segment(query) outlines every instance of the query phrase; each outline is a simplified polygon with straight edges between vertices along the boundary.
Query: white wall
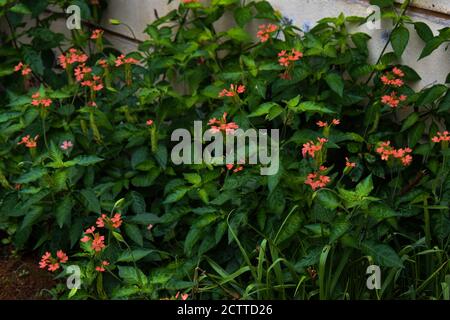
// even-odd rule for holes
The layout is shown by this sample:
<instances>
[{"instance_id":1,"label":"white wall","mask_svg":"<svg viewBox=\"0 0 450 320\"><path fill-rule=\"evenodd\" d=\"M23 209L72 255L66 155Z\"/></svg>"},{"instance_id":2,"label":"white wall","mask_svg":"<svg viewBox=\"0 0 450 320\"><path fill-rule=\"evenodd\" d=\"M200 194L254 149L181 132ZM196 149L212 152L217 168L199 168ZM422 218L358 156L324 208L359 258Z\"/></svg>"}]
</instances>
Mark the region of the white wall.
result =
<instances>
[{"instance_id":1,"label":"white wall","mask_svg":"<svg viewBox=\"0 0 450 320\"><path fill-rule=\"evenodd\" d=\"M271 0L272 5L299 26L307 24L313 25L315 21L328 16L337 16L342 12L347 16L352 15L367 16L368 0ZM116 18L128 24L134 31L138 39L143 40L147 38L143 31L148 23L155 19L154 9L161 16L178 6L179 0L175 0L168 6L166 0L109 0L109 6L105 16L105 29L112 30L131 37L131 33L123 26L112 26L107 23L108 18ZM406 49L403 62L412 66L424 78L417 86L422 87L437 82L443 82L450 71L450 51L445 51L443 46L433 54L421 60L417 61L424 44L416 35L412 27L410 43ZM416 21L426 22L436 34L439 29L450 26L450 0L415 0L413 5L423 9L413 9L408 13ZM384 45L383 34L392 27L385 23L382 30L369 30L365 27L360 28L362 32L366 32L372 36L371 45L372 60L376 58ZM136 44L116 36L110 36L109 39L116 45L126 51L131 51L135 48ZM222 27L229 25L230 21L222 21Z\"/></svg>"}]
</instances>

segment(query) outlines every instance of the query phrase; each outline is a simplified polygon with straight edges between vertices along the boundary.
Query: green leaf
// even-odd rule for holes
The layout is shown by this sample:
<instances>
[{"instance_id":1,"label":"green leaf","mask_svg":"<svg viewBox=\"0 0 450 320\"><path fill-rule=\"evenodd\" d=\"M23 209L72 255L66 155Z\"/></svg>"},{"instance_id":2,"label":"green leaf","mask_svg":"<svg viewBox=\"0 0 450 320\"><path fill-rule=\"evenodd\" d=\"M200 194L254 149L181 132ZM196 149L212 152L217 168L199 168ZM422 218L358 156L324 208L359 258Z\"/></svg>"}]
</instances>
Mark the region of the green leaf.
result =
<instances>
[{"instance_id":1,"label":"green leaf","mask_svg":"<svg viewBox=\"0 0 450 320\"><path fill-rule=\"evenodd\" d=\"M184 244L184 251L188 257L193 256L193 249L196 243L202 238L202 234L203 230L192 226L186 237Z\"/></svg>"},{"instance_id":2,"label":"green leaf","mask_svg":"<svg viewBox=\"0 0 450 320\"><path fill-rule=\"evenodd\" d=\"M334 222L331 228L330 235L330 243L332 243L334 242L344 235L349 229L350 231L351 226L350 222L346 221L339 221L335 223Z\"/></svg>"},{"instance_id":3,"label":"green leaf","mask_svg":"<svg viewBox=\"0 0 450 320\"><path fill-rule=\"evenodd\" d=\"M382 8L389 7L393 6L394 4L394 0L370 0L370 4L375 5L376 5Z\"/></svg>"},{"instance_id":4,"label":"green leaf","mask_svg":"<svg viewBox=\"0 0 450 320\"><path fill-rule=\"evenodd\" d=\"M72 160L66 162L63 164L67 167L75 165L86 166L90 166L105 160L97 156L91 155L80 155L82 156L78 156Z\"/></svg>"},{"instance_id":5,"label":"green leaf","mask_svg":"<svg viewBox=\"0 0 450 320\"><path fill-rule=\"evenodd\" d=\"M43 212L43 208L41 207L34 207L27 212L23 220L21 225L20 230L23 230L28 228L34 225L41 216L42 216Z\"/></svg>"},{"instance_id":6,"label":"green leaf","mask_svg":"<svg viewBox=\"0 0 450 320\"><path fill-rule=\"evenodd\" d=\"M402 126L401 131L402 132L406 130L415 124L420 118L419 114L417 112L413 112L405 119Z\"/></svg>"},{"instance_id":7,"label":"green leaf","mask_svg":"<svg viewBox=\"0 0 450 320\"><path fill-rule=\"evenodd\" d=\"M18 3L8 10L14 13L22 14L23 15L27 15L32 13L30 9L24 4L20 3Z\"/></svg>"},{"instance_id":8,"label":"green leaf","mask_svg":"<svg viewBox=\"0 0 450 320\"><path fill-rule=\"evenodd\" d=\"M47 170L43 168L32 168L30 171L24 174L14 181L15 183L20 184L24 184L36 181L43 177L43 176L47 174Z\"/></svg>"},{"instance_id":9,"label":"green leaf","mask_svg":"<svg viewBox=\"0 0 450 320\"><path fill-rule=\"evenodd\" d=\"M328 190L320 190L315 193L315 194L319 203L326 208L334 210L335 209L339 206L339 201L335 194L332 192Z\"/></svg>"},{"instance_id":10,"label":"green leaf","mask_svg":"<svg viewBox=\"0 0 450 320\"><path fill-rule=\"evenodd\" d=\"M146 249L135 249L131 251L129 250L128 250L122 253L117 260L117 262L137 262L151 253L155 251L154 250Z\"/></svg>"},{"instance_id":11,"label":"green leaf","mask_svg":"<svg viewBox=\"0 0 450 320\"><path fill-rule=\"evenodd\" d=\"M70 225L72 209L75 203L73 199L71 197L67 196L65 197L64 197L62 201L57 205L55 213L58 226L61 228L65 225Z\"/></svg>"},{"instance_id":12,"label":"green leaf","mask_svg":"<svg viewBox=\"0 0 450 320\"><path fill-rule=\"evenodd\" d=\"M155 154L154 153L155 158L158 163L164 170L166 169L168 156L167 147L164 145L160 145L162 144L158 145L158 148Z\"/></svg>"},{"instance_id":13,"label":"green leaf","mask_svg":"<svg viewBox=\"0 0 450 320\"><path fill-rule=\"evenodd\" d=\"M373 204L368 208L368 212L370 216L371 216L379 221L393 217L399 216L398 215L393 209L388 206L384 204Z\"/></svg>"},{"instance_id":14,"label":"green leaf","mask_svg":"<svg viewBox=\"0 0 450 320\"><path fill-rule=\"evenodd\" d=\"M180 187L178 188L167 196L164 202L164 204L168 204L176 202L182 199L184 196L191 188L189 187L183 186L185 187Z\"/></svg>"},{"instance_id":15,"label":"green leaf","mask_svg":"<svg viewBox=\"0 0 450 320\"><path fill-rule=\"evenodd\" d=\"M185 180L194 185L198 185L201 184L202 180L201 176L199 174L195 173L184 173L183 175L185 179Z\"/></svg>"},{"instance_id":16,"label":"green leaf","mask_svg":"<svg viewBox=\"0 0 450 320\"><path fill-rule=\"evenodd\" d=\"M268 102L262 104L254 111L247 117L256 117L264 115L270 112L271 109L276 106L280 106L276 103L272 102Z\"/></svg>"},{"instance_id":17,"label":"green leaf","mask_svg":"<svg viewBox=\"0 0 450 320\"><path fill-rule=\"evenodd\" d=\"M368 255L372 256L376 264L387 267L401 268L403 267L403 263L401 259L395 251L389 246L385 244L376 244L372 242L366 242L362 243L362 248L364 252Z\"/></svg>"},{"instance_id":18,"label":"green leaf","mask_svg":"<svg viewBox=\"0 0 450 320\"><path fill-rule=\"evenodd\" d=\"M445 94L449 88L445 85L436 85L432 87L424 90L421 94L417 100L416 105L420 107L429 105Z\"/></svg>"},{"instance_id":19,"label":"green leaf","mask_svg":"<svg viewBox=\"0 0 450 320\"><path fill-rule=\"evenodd\" d=\"M405 50L409 40L409 32L407 28L402 26L400 26L392 32L391 39L391 44L397 57L400 58Z\"/></svg>"},{"instance_id":20,"label":"green leaf","mask_svg":"<svg viewBox=\"0 0 450 320\"><path fill-rule=\"evenodd\" d=\"M124 225L124 229L127 236L141 247L143 246L143 236L140 230L136 225L127 223L127 224Z\"/></svg>"},{"instance_id":21,"label":"green leaf","mask_svg":"<svg viewBox=\"0 0 450 320\"><path fill-rule=\"evenodd\" d=\"M419 58L419 60L420 60L428 56L433 52L441 45L445 42L445 39L444 39L440 37L435 37L427 42Z\"/></svg>"},{"instance_id":22,"label":"green leaf","mask_svg":"<svg viewBox=\"0 0 450 320\"><path fill-rule=\"evenodd\" d=\"M240 27L244 27L247 23L251 21L253 17L253 15L250 8L246 7L238 7L240 8L236 8L233 12L234 18L236 22Z\"/></svg>"},{"instance_id":23,"label":"green leaf","mask_svg":"<svg viewBox=\"0 0 450 320\"><path fill-rule=\"evenodd\" d=\"M119 273L119 277L123 279L126 284L134 284L142 286L146 285L148 281L144 273L139 269L134 267L126 266L118 266Z\"/></svg>"},{"instance_id":24,"label":"green leaf","mask_svg":"<svg viewBox=\"0 0 450 320\"><path fill-rule=\"evenodd\" d=\"M100 214L101 210L100 203L95 193L92 189L84 189L79 192L82 196L83 202L85 206L90 212L94 212L95 213Z\"/></svg>"},{"instance_id":25,"label":"green leaf","mask_svg":"<svg viewBox=\"0 0 450 320\"><path fill-rule=\"evenodd\" d=\"M367 197L373 189L374 188L373 186L372 175L369 175L368 177L361 182L356 186L356 194L360 197Z\"/></svg>"},{"instance_id":26,"label":"green leaf","mask_svg":"<svg viewBox=\"0 0 450 320\"><path fill-rule=\"evenodd\" d=\"M245 30L240 27L235 27L230 29L225 33L230 37L230 38L239 42L247 42L251 41L251 37L250 36Z\"/></svg>"},{"instance_id":27,"label":"green leaf","mask_svg":"<svg viewBox=\"0 0 450 320\"><path fill-rule=\"evenodd\" d=\"M150 213L144 213L142 214L138 214L129 218L129 221L137 224L146 225L153 224L161 222L161 218L154 214Z\"/></svg>"},{"instance_id":28,"label":"green leaf","mask_svg":"<svg viewBox=\"0 0 450 320\"><path fill-rule=\"evenodd\" d=\"M344 87L344 82L341 77L338 74L334 73L330 73L326 75L325 80L331 89L335 92L341 97L343 97Z\"/></svg>"},{"instance_id":29,"label":"green leaf","mask_svg":"<svg viewBox=\"0 0 450 320\"><path fill-rule=\"evenodd\" d=\"M146 211L146 203L144 197L140 193L135 191L131 191L130 193L131 201L131 207L134 213L139 214L144 214Z\"/></svg>"},{"instance_id":30,"label":"green leaf","mask_svg":"<svg viewBox=\"0 0 450 320\"><path fill-rule=\"evenodd\" d=\"M412 148L413 147L414 147L421 138L425 131L426 127L425 123L423 122L418 122L409 130L408 135L408 146Z\"/></svg>"},{"instance_id":31,"label":"green leaf","mask_svg":"<svg viewBox=\"0 0 450 320\"><path fill-rule=\"evenodd\" d=\"M432 31L428 25L423 22L415 22L414 25L416 31L419 36L423 41L427 42L434 38L433 32Z\"/></svg>"},{"instance_id":32,"label":"green leaf","mask_svg":"<svg viewBox=\"0 0 450 320\"><path fill-rule=\"evenodd\" d=\"M308 101L306 102L300 103L297 107L289 108L293 111L298 113L303 112L309 112L313 113L317 112L318 113L328 114L332 114L336 113L332 110L326 107L322 104L317 103L312 101Z\"/></svg>"}]
</instances>

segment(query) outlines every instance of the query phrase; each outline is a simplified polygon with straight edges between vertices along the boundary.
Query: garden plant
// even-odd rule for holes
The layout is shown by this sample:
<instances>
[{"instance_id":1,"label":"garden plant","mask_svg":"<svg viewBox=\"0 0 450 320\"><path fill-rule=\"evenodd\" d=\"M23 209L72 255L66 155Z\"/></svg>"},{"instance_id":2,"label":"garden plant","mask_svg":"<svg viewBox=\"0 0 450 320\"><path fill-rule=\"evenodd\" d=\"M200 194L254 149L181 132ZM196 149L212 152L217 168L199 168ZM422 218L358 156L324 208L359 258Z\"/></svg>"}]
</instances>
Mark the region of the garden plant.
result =
<instances>
[{"instance_id":1,"label":"garden plant","mask_svg":"<svg viewBox=\"0 0 450 320\"><path fill-rule=\"evenodd\" d=\"M34 254L38 266L59 279L50 292L54 299L412 299L450 299L450 132L450 82L414 89L421 78L402 57L413 31L423 40L423 50L415 56L420 60L450 43L450 27L434 32L423 22L414 22L408 15L409 0L398 6L391 0L370 0L382 9L382 17L391 28L383 51L374 60L368 46L372 38L363 29L368 17L338 15L318 21L307 31L295 25L265 1L213 0L209 1L177 0L177 8L149 22L145 32L148 36L133 53L124 54L112 46L100 24L107 0L0 0L0 236L3 246L11 246L16 254ZM176 129L194 130L194 121L202 121L203 128L230 137L238 129L279 129L279 166L276 174L260 175L261 164L174 164L170 157L176 142L170 138ZM55 21L68 18L64 10L73 3L81 8L83 28L62 32L53 26ZM366 269L372 265L380 267L382 278L380 287L368 289ZM225 16L234 20L232 28L219 28L217 22ZM67 280L78 271L80 284L68 288ZM127 28L120 20L112 19L109 23Z\"/></svg>"}]
</instances>

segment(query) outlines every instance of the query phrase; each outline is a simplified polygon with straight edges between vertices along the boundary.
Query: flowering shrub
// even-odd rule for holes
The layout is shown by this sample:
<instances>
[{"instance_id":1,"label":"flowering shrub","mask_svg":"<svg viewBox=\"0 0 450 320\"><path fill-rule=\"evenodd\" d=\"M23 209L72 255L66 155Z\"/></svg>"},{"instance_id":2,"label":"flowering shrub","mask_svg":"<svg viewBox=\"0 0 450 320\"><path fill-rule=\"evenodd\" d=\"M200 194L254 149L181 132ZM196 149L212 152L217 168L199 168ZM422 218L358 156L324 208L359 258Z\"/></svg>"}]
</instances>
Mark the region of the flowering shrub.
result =
<instances>
[{"instance_id":1,"label":"flowering shrub","mask_svg":"<svg viewBox=\"0 0 450 320\"><path fill-rule=\"evenodd\" d=\"M449 162L450 93L447 85L437 84L416 92L411 85L421 77L400 59L409 41L409 25L413 25L424 42L423 58L450 38L448 29L435 36L424 23L415 23L405 15L409 1L404 2L401 14L394 15L394 1L383 1L386 17L392 17L394 28L390 36L393 52L384 50L376 63L369 63L368 35L351 29L365 22L366 18L340 16L321 20L309 30L303 30L285 20L267 1L247 2L214 0L209 3L181 0L178 8L150 23L145 31L149 37L136 52L126 55L110 47L101 28L74 30L69 40L49 29L48 20L38 20L38 25L24 32L34 40L28 45L14 32L24 17L40 15L46 6L28 6L26 1L10 1L0 4L2 18L13 19L11 39L2 35L0 141L0 230L4 230L4 242L12 242L18 250L34 250L43 255L39 267L69 277L71 264L80 267L81 287L68 290L63 282L53 291L57 298L245 299L295 299L442 298L448 295L450 217L449 212L450 187ZM280 165L276 175L260 176L259 166L242 163L174 165L168 157L174 145L169 136L177 128L193 129L194 120L202 120L206 129L228 136L239 128L280 129ZM383 288L372 291L365 288L367 265L378 264L383 272ZM214 23L227 12L231 12L237 25L225 31L216 30ZM86 1L85 19L99 21L100 3ZM246 29L253 20L261 24L251 35ZM65 1L47 1L62 6Z\"/></svg>"}]
</instances>

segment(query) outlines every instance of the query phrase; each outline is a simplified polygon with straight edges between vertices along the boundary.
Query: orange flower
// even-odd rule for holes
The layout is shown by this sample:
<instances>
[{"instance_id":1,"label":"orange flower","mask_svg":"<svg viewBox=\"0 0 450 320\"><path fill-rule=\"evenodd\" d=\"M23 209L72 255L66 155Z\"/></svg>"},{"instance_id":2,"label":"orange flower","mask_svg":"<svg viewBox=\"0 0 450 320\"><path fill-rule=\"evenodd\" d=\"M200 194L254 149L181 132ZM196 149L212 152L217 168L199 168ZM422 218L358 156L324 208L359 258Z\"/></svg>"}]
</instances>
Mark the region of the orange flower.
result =
<instances>
[{"instance_id":1,"label":"orange flower","mask_svg":"<svg viewBox=\"0 0 450 320\"><path fill-rule=\"evenodd\" d=\"M57 257L53 258L50 252L46 252L41 258L39 265L40 268L43 269L47 268L49 272L50 271L53 272L59 269L61 263L65 263L69 260L67 256L62 250L58 250L57 253Z\"/></svg>"},{"instance_id":2,"label":"orange flower","mask_svg":"<svg viewBox=\"0 0 450 320\"><path fill-rule=\"evenodd\" d=\"M37 106L48 107L52 104L52 100L47 98L41 98L39 92L37 92L32 95L32 100L31 104L34 106Z\"/></svg>"},{"instance_id":3,"label":"orange flower","mask_svg":"<svg viewBox=\"0 0 450 320\"><path fill-rule=\"evenodd\" d=\"M244 85L237 85L231 84L230 86L230 90L224 89L219 93L219 97L226 97L224 96L231 97L238 96L238 94L240 94L244 93L246 89Z\"/></svg>"},{"instance_id":4,"label":"orange flower","mask_svg":"<svg viewBox=\"0 0 450 320\"><path fill-rule=\"evenodd\" d=\"M149 126L153 125L154 121L150 119L146 121L146 125Z\"/></svg>"},{"instance_id":5,"label":"orange flower","mask_svg":"<svg viewBox=\"0 0 450 320\"><path fill-rule=\"evenodd\" d=\"M21 71L21 73L24 77L32 72L31 68L27 65L26 65L21 62L13 68L15 72Z\"/></svg>"},{"instance_id":6,"label":"orange flower","mask_svg":"<svg viewBox=\"0 0 450 320\"><path fill-rule=\"evenodd\" d=\"M133 58L125 58L125 56L126 55L122 54L115 60L115 66L118 67L124 64L135 64L139 61Z\"/></svg>"},{"instance_id":7,"label":"orange flower","mask_svg":"<svg viewBox=\"0 0 450 320\"><path fill-rule=\"evenodd\" d=\"M96 223L97 227L101 228L105 227L105 224L116 229L120 227L122 223L121 215L120 213L116 213L112 218L109 218L106 214L102 214L97 220Z\"/></svg>"},{"instance_id":8,"label":"orange flower","mask_svg":"<svg viewBox=\"0 0 450 320\"><path fill-rule=\"evenodd\" d=\"M235 173L242 171L245 168L241 165L236 165L236 167L232 164L227 164L226 166L227 170L231 171L231 170Z\"/></svg>"},{"instance_id":9,"label":"orange flower","mask_svg":"<svg viewBox=\"0 0 450 320\"><path fill-rule=\"evenodd\" d=\"M315 153L320 151L325 143L329 141L325 138L318 138L318 142L316 143L315 143L312 141L306 142L308 143L303 144L302 153L302 154L304 158L308 155L312 157L313 158L315 157Z\"/></svg>"},{"instance_id":10,"label":"orange flower","mask_svg":"<svg viewBox=\"0 0 450 320\"><path fill-rule=\"evenodd\" d=\"M404 81L400 79L404 77L405 75L402 70L396 67L394 67L391 72L384 73L386 74L382 76L381 76L380 80L381 80L383 84L390 86L397 87L401 87L404 85Z\"/></svg>"},{"instance_id":11,"label":"orange flower","mask_svg":"<svg viewBox=\"0 0 450 320\"><path fill-rule=\"evenodd\" d=\"M92 33L90 38L94 40L98 39L102 37L104 33L104 31L100 29L95 29Z\"/></svg>"},{"instance_id":12,"label":"orange flower","mask_svg":"<svg viewBox=\"0 0 450 320\"><path fill-rule=\"evenodd\" d=\"M319 121L315 124L317 124L317 126L322 127L328 127L328 123L327 122ZM333 125L338 125L340 124L340 120L338 119L333 119L330 126Z\"/></svg>"},{"instance_id":13,"label":"orange flower","mask_svg":"<svg viewBox=\"0 0 450 320\"><path fill-rule=\"evenodd\" d=\"M279 64L285 67L289 67L293 62L298 60L303 57L303 53L294 49L293 48L289 54L286 50L282 50L278 55L279 59Z\"/></svg>"},{"instance_id":14,"label":"orange flower","mask_svg":"<svg viewBox=\"0 0 450 320\"><path fill-rule=\"evenodd\" d=\"M450 141L450 136L448 131L443 131L445 132L436 132L437 136L433 137L432 140L433 142L438 143L442 141Z\"/></svg>"},{"instance_id":15,"label":"orange flower","mask_svg":"<svg viewBox=\"0 0 450 320\"><path fill-rule=\"evenodd\" d=\"M398 97L397 98L397 94L395 91L390 94L391 95L386 95L382 96L381 101L382 103L391 107L392 108L396 108L399 106L400 102L402 102L406 101L407 97L406 95L401 95Z\"/></svg>"},{"instance_id":16,"label":"orange flower","mask_svg":"<svg viewBox=\"0 0 450 320\"><path fill-rule=\"evenodd\" d=\"M18 145L25 144L26 147L32 149L37 147L37 140L39 137L39 135L37 135L33 138L30 137L30 135L26 135L28 136L22 137L22 138Z\"/></svg>"},{"instance_id":17,"label":"orange flower","mask_svg":"<svg viewBox=\"0 0 450 320\"><path fill-rule=\"evenodd\" d=\"M96 269L95 267L96 271L100 272L104 272L106 269L104 267L109 265L110 263L108 261L104 260L101 265L96 267Z\"/></svg>"},{"instance_id":18,"label":"orange flower","mask_svg":"<svg viewBox=\"0 0 450 320\"><path fill-rule=\"evenodd\" d=\"M258 33L257 31L257 36L260 40L262 43L268 41L272 33L278 30L278 28L276 25L272 24L267 24L269 25L261 25L258 27L259 29Z\"/></svg>"},{"instance_id":19,"label":"orange flower","mask_svg":"<svg viewBox=\"0 0 450 320\"><path fill-rule=\"evenodd\" d=\"M68 65L72 65L78 62L79 63L84 63L88 60L88 56L85 54L77 50L77 49L72 48L65 54L61 54L58 58L60 66L64 69L67 69Z\"/></svg>"},{"instance_id":20,"label":"orange flower","mask_svg":"<svg viewBox=\"0 0 450 320\"><path fill-rule=\"evenodd\" d=\"M390 140L385 142L381 142L376 150L377 153L380 154L382 160L387 161L392 158L395 159L399 159L402 163L404 166L408 166L412 161L413 157L409 155L412 151L412 149L408 148L410 147L397 149L393 148L390 144Z\"/></svg>"},{"instance_id":21,"label":"orange flower","mask_svg":"<svg viewBox=\"0 0 450 320\"><path fill-rule=\"evenodd\" d=\"M233 134L235 130L239 128L239 127L235 122L231 122L227 123L227 114L225 111L221 119L219 120L215 118L210 119L208 123L211 127L210 131L213 133L223 132L227 134Z\"/></svg>"},{"instance_id":22,"label":"orange flower","mask_svg":"<svg viewBox=\"0 0 450 320\"><path fill-rule=\"evenodd\" d=\"M315 190L319 188L322 188L329 184L331 181L330 177L321 174L320 172L323 171L327 170L327 168L322 166L321 166L319 170L319 172L308 174L305 184L310 185L313 190Z\"/></svg>"},{"instance_id":23,"label":"orange flower","mask_svg":"<svg viewBox=\"0 0 450 320\"><path fill-rule=\"evenodd\" d=\"M356 163L352 162L351 163L348 157L345 157L346 163L346 167L349 168L354 168L356 167Z\"/></svg>"}]
</instances>

